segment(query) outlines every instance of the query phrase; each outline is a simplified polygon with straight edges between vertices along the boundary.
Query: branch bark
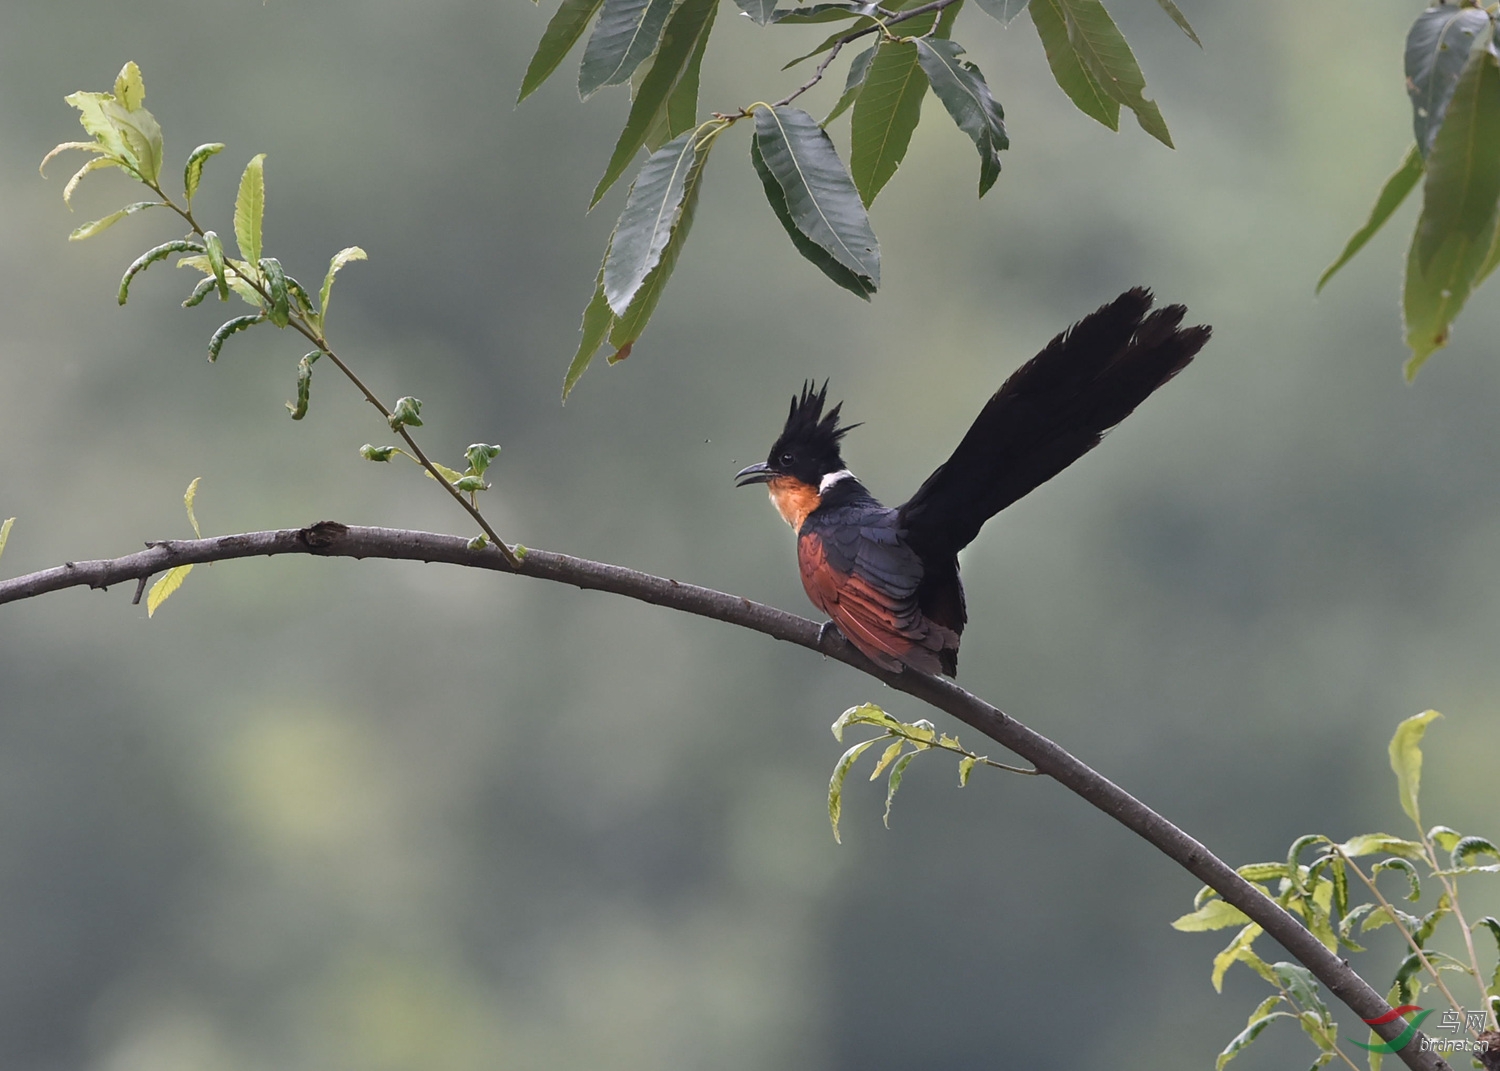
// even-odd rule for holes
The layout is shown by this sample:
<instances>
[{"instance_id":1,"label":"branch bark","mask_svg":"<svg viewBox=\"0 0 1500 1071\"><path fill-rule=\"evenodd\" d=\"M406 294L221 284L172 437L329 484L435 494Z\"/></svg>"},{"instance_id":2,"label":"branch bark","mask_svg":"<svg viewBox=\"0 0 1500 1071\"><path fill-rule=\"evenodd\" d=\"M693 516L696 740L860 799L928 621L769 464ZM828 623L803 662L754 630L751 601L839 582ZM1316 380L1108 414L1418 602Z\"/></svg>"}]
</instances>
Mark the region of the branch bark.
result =
<instances>
[{"instance_id":1,"label":"branch bark","mask_svg":"<svg viewBox=\"0 0 1500 1071\"><path fill-rule=\"evenodd\" d=\"M540 550L527 550L513 569L496 548L470 549L464 538L416 531L350 526L326 520L305 528L235 534L208 539L163 541L121 558L77 562L0 582L0 605L74 586L100 588L145 578L178 565L284 554L415 560L507 572L607 592L747 628L838 660L955 717L1032 763L1036 768L1142 837L1256 922L1361 1019L1377 1019L1391 1010L1384 998L1295 918L1252 886L1196 839L1045 737L947 679L911 672L890 673L872 664L834 629L823 630L813 621L734 595L613 565ZM1414 1040L1396 1055L1413 1071L1451 1071L1447 1063ZM1387 1041L1405 1029L1402 1020L1374 1028Z\"/></svg>"}]
</instances>

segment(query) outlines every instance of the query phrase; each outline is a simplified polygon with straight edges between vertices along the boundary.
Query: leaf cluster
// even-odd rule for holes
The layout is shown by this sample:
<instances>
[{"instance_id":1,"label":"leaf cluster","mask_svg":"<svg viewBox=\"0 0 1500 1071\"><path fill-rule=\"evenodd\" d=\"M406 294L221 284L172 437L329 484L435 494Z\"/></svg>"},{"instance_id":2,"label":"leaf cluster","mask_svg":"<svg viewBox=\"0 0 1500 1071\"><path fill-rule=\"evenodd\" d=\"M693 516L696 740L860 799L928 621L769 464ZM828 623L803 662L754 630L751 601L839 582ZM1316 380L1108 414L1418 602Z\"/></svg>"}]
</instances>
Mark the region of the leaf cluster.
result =
<instances>
[{"instance_id":1,"label":"leaf cluster","mask_svg":"<svg viewBox=\"0 0 1500 1071\"><path fill-rule=\"evenodd\" d=\"M1422 184L1422 208L1407 253L1402 305L1406 345L1411 352L1403 371L1410 381L1430 356L1448 342L1451 327L1470 296L1500 264L1500 45L1496 39L1496 12L1475 6L1438 3L1422 12L1409 30L1405 51L1406 84L1413 111L1414 144L1382 188L1368 218L1318 281L1318 290L1373 237L1418 184Z\"/></svg>"},{"instance_id":2,"label":"leaf cluster","mask_svg":"<svg viewBox=\"0 0 1500 1071\"><path fill-rule=\"evenodd\" d=\"M1419 806L1423 735L1438 712L1427 711L1402 722L1388 748L1401 806L1418 831L1416 840L1383 833L1359 834L1340 843L1318 833L1294 840L1285 859L1244 865L1236 869L1241 876L1300 920L1330 952L1365 952L1355 937L1390 925L1398 929L1406 946L1394 971L1388 999L1392 1005L1412 1004L1425 989L1438 989L1462 1020L1464 1010L1441 977L1444 972L1466 975L1477 987L1488 1030L1496 1029L1496 1008L1500 1006L1500 920L1487 916L1469 925L1463 913L1455 880L1459 875L1500 874L1500 850L1493 841L1438 825L1424 831ZM1311 976L1295 964L1266 962L1254 949L1262 929L1207 887L1195 897L1194 910L1171 924L1184 933L1240 927L1231 941L1213 960L1211 982L1221 992L1224 975L1235 962L1245 964L1276 990L1255 1009L1244 1028L1219 1055L1215 1071L1219 1071L1279 1018L1295 1018L1319 1050L1315 1068L1340 1058L1354 1066L1338 1047L1337 1027ZM1461 958L1430 947L1441 925L1450 919L1466 954ZM1480 931L1488 931L1497 945L1493 966L1486 972L1473 938ZM1436 901L1421 914L1395 906L1397 901L1415 905L1424 898L1423 881L1440 888ZM1377 877L1388 871L1405 877L1398 896L1386 896L1378 886ZM1385 1048L1372 1030L1370 1043L1352 1041L1370 1052L1371 1070L1377 1071ZM1378 857L1366 870L1355 860ZM1301 857L1314 848L1319 853L1305 864Z\"/></svg>"},{"instance_id":3,"label":"leaf cluster","mask_svg":"<svg viewBox=\"0 0 1500 1071\"><path fill-rule=\"evenodd\" d=\"M631 85L633 104L590 201L593 207L644 151L647 155L630 188L582 319L580 343L564 377L564 400L604 346L611 364L628 358L660 300L692 225L709 151L727 128L753 116L750 158L769 205L799 254L840 287L867 301L879 289L880 248L866 211L903 162L929 88L979 156L978 194L982 197L996 184L1009 140L1002 105L951 32L965 0L830 0L778 9L774 0L735 0L744 15L764 26L840 25L821 43L787 63L787 68L824 55L806 84L776 103L757 102L699 117L698 86L719 0L560 0L523 77L518 101L542 86L581 40L584 44L576 81L581 99L611 85ZM1006 24L1024 8L1030 11L1058 85L1084 113L1117 131L1121 106L1133 112L1141 128L1170 148L1172 140L1157 105L1145 96L1145 79L1127 42L1100 0L975 0L983 12ZM792 103L819 83L846 45L870 41L850 62L840 98L821 122ZM847 167L826 130L832 121L851 109ZM1197 36L1172 0L1157 1L1195 43Z\"/></svg>"}]
</instances>

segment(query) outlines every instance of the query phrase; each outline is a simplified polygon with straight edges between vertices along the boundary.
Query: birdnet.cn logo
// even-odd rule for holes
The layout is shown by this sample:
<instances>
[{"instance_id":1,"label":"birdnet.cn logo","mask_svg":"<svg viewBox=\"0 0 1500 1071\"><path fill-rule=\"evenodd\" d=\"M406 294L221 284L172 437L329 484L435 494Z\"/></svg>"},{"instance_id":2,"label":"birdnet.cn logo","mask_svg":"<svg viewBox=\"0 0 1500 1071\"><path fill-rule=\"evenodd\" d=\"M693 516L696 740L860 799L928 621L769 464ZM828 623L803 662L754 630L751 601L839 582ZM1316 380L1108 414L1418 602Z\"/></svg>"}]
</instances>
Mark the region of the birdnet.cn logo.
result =
<instances>
[{"instance_id":1,"label":"birdnet.cn logo","mask_svg":"<svg viewBox=\"0 0 1500 1071\"><path fill-rule=\"evenodd\" d=\"M1375 1044L1368 1044L1352 1039L1347 1039L1353 1044L1372 1052L1386 1054L1398 1052L1410 1044L1425 1020L1431 1015L1433 1010L1409 1004L1400 1006L1377 1018L1362 1020L1372 1027L1387 1024L1398 1018L1410 1015L1406 1028L1395 1039ZM1423 1035L1418 1043L1420 1051L1444 1053L1485 1051L1487 1045L1471 1036L1439 1037ZM1450 1009L1442 1013L1439 1029L1461 1035L1465 1032L1475 1033L1485 1030L1486 1016L1483 1011L1465 1011L1461 1014L1456 1010Z\"/></svg>"}]
</instances>

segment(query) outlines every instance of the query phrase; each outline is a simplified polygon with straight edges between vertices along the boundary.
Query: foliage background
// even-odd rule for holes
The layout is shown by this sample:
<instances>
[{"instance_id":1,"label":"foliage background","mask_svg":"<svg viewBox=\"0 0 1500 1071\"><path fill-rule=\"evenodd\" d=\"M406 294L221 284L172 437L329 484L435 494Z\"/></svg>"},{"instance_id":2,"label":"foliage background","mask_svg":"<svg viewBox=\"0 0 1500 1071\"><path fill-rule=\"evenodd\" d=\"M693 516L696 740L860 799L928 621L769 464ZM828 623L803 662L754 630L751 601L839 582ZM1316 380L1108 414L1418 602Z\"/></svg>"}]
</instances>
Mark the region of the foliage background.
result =
<instances>
[{"instance_id":1,"label":"foliage background","mask_svg":"<svg viewBox=\"0 0 1500 1071\"><path fill-rule=\"evenodd\" d=\"M1494 311L1478 301L1412 389L1401 384L1397 293L1411 207L1315 301L1311 288L1411 139L1399 57L1409 5L1196 2L1185 8L1208 48L1201 54L1146 0L1113 3L1178 142L1172 154L1133 127L1116 136L1077 114L1053 83L1025 17L1005 30L971 10L957 30L1005 106L1014 148L993 194L973 202L973 146L935 111L871 215L885 250L884 288L869 308L832 287L792 252L738 146L718 147L685 263L630 362L592 372L560 410L560 380L622 190L582 216L627 105L620 91L580 106L561 76L517 110L510 104L550 4L362 1L51 2L0 10L0 399L0 515L20 517L3 562L8 575L187 534L179 496L195 475L206 534L337 519L467 532L462 517L411 468L374 468L355 453L383 427L321 368L308 421L285 420L299 347L267 328L233 341L216 368L202 361L212 313L175 307L192 281L158 266L115 308L118 273L164 221L140 216L81 246L65 233L127 198L119 176L91 179L72 218L34 164L76 127L64 93L106 87L126 58L139 61L175 167L199 141L224 140L198 201L226 215L243 160L268 151L268 243L295 274L316 277L332 250L358 242L373 258L344 272L331 337L384 394L424 398L425 441L451 462L471 440L502 442L488 508L508 538L678 576L804 610L786 531L758 494L734 491L729 476L762 454L797 384L827 374L857 420L847 456L878 493L898 501L945 455L986 393L1058 328L1138 281L1216 327L1210 351L1093 455L993 523L964 560L972 610L961 681L1075 750L1235 862L1275 857L1296 834L1400 826L1383 749L1396 720L1431 705L1450 716L1428 739L1424 814L1493 836L1500 595ZM887 833L875 785L846 802L844 847L833 845L822 810L836 713L877 694L868 680L759 638L599 595L431 567L282 560L203 567L149 625L126 591L63 593L0 613L0 1062L11 1068L894 1068L948 1066L1202 1067L1241 1023L1256 987L1247 973L1216 998L1206 982L1212 942L1168 929L1195 889L1185 875L1052 785L979 775L963 794L939 759L914 765ZM773 71L824 28L758 30L726 7L705 68L706 107L773 98L806 76ZM1242 1063L1273 1068L1289 1052L1266 1039Z\"/></svg>"}]
</instances>

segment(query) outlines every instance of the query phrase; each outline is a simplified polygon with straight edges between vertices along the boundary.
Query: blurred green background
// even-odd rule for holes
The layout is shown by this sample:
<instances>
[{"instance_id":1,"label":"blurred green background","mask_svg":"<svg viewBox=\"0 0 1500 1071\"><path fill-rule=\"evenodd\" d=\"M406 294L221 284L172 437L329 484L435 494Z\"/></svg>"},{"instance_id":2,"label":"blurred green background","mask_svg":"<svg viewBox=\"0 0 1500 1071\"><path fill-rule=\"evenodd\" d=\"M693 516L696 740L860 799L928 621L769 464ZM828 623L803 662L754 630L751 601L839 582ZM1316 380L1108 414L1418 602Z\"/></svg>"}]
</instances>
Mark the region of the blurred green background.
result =
<instances>
[{"instance_id":1,"label":"blurred green background","mask_svg":"<svg viewBox=\"0 0 1500 1071\"><path fill-rule=\"evenodd\" d=\"M39 157L79 131L64 94L108 87L126 59L140 62L175 172L192 145L224 140L197 202L222 233L243 161L267 151L267 249L305 280L349 243L371 254L342 275L330 335L381 395L423 398L423 443L451 463L472 440L502 443L487 510L508 538L708 584L806 613L788 533L758 491L735 491L732 472L763 454L802 379L829 376L857 430L845 455L877 493L896 502L946 455L987 393L1056 331L1128 286L1144 282L1216 329L1200 361L1078 465L994 521L963 559L971 609L961 683L1057 739L1236 862L1278 857L1299 833L1405 832L1384 750L1396 721L1431 705L1449 716L1429 734L1425 816L1494 837L1500 614L1494 287L1480 293L1414 388L1402 384L1397 294L1411 207L1316 300L1311 289L1411 140L1400 50L1415 4L1185 1L1207 49L1192 47L1149 0L1114 0L1179 149L1088 121L1055 88L1027 18L1007 28L967 10L955 29L1005 106L1013 144L996 190L976 204L974 150L930 97L908 161L874 207L885 286L866 307L796 257L760 194L739 128L714 153L695 231L654 323L626 364L590 371L564 409L558 388L624 184L591 216L583 211L628 105L618 89L581 106L571 86L577 58L519 110L511 102L551 2L48 0L0 9L0 516L19 516L3 562L6 576L189 534L180 495L193 477L207 534L336 520L469 533L470 525L412 466L364 463L356 448L391 438L374 413L320 365L307 421L288 422L298 341L266 328L232 340L216 367L203 354L221 308L178 309L192 280L159 265L116 307L118 274L138 251L175 233L163 218L135 217L87 244L64 240L76 224L137 197L115 172L88 180L70 216L59 200L69 159L37 179ZM0 1062L14 1070L843 1068L1205 1067L1263 994L1247 970L1213 994L1208 961L1228 936L1172 932L1197 884L1154 851L1054 785L979 772L965 792L939 756L912 765L888 832L879 825L883 786L851 785L840 848L823 813L835 715L870 699L909 719L929 712L842 667L750 634L595 593L436 566L282 559L203 566L151 622L123 589L66 592L0 609ZM782 96L806 76L776 69L827 29L758 30L726 3L709 52L704 110ZM1291 1027L1242 1059L1247 1070L1312 1058ZM1469 916L1500 912L1500 898L1476 885ZM1395 946L1377 940L1376 985L1388 983ZM826 109L842 84L842 64L809 105Z\"/></svg>"}]
</instances>

